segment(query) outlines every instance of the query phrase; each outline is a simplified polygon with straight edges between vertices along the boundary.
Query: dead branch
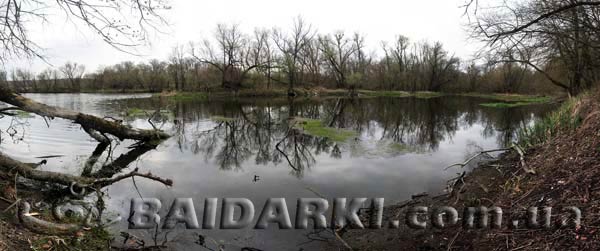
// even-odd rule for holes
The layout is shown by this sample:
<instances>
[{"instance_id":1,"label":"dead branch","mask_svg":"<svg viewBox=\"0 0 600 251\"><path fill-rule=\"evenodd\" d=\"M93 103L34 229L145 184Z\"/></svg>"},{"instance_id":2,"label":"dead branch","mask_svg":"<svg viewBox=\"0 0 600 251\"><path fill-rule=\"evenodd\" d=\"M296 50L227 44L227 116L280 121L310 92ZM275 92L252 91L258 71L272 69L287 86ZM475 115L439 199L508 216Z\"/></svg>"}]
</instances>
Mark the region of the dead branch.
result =
<instances>
[{"instance_id":1,"label":"dead branch","mask_svg":"<svg viewBox=\"0 0 600 251\"><path fill-rule=\"evenodd\" d=\"M471 157L464 162L463 163L459 163L453 164L445 168L444 170L446 170L455 166L459 166L462 168L463 168L469 164L472 161L478 157L482 155L483 155L494 152L501 152L510 150L512 147L508 148L505 148L497 149L482 151Z\"/></svg>"},{"instance_id":2,"label":"dead branch","mask_svg":"<svg viewBox=\"0 0 600 251\"><path fill-rule=\"evenodd\" d=\"M172 186L174 182L170 179L166 179L156 176L149 172L147 173L139 173L139 171L137 167L135 170L127 174L120 175L112 178L106 178L96 179L93 183L94 185L98 185L102 186L109 185L128 178L137 177L141 177L159 182L167 186Z\"/></svg>"},{"instance_id":3,"label":"dead branch","mask_svg":"<svg viewBox=\"0 0 600 251\"><path fill-rule=\"evenodd\" d=\"M525 170L526 173L531 174L536 174L535 170L529 168L526 163L525 160L525 152L522 147L516 144L512 144L510 147L506 148L495 149L483 151L480 152L471 157L464 162L462 163L457 163L449 166L444 169L445 170L455 166L459 166L463 168L479 156L493 152L502 152L506 151L513 150L519 154L521 167Z\"/></svg>"}]
</instances>

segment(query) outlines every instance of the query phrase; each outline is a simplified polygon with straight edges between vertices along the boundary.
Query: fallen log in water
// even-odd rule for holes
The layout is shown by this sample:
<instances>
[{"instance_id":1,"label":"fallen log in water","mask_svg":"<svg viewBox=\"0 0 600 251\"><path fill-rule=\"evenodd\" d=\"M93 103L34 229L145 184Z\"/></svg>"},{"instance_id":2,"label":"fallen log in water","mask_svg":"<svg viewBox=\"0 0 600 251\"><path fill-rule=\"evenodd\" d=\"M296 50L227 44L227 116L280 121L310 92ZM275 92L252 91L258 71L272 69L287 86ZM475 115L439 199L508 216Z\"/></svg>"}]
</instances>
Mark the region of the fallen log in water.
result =
<instances>
[{"instance_id":1,"label":"fallen log in water","mask_svg":"<svg viewBox=\"0 0 600 251\"><path fill-rule=\"evenodd\" d=\"M136 129L122 124L115 121L111 121L98 117L66 109L43 104L22 96L9 90L4 86L0 85L0 101L4 102L17 107L24 111L34 113L41 116L51 118L60 118L70 120L80 125L94 138L98 140L102 139L97 133L102 134L110 134L122 140L127 139L142 141L162 140L171 137L167 134L158 130L150 130ZM96 133L89 133L95 131Z\"/></svg>"}]
</instances>

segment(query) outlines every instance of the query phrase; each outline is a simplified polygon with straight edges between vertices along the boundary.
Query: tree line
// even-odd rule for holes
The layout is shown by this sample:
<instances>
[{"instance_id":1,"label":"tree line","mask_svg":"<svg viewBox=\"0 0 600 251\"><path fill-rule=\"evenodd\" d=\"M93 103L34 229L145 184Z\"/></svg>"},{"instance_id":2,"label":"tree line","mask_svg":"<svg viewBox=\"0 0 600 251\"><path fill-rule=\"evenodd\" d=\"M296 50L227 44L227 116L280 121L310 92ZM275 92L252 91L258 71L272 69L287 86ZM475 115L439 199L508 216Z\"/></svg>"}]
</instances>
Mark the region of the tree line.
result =
<instances>
[{"instance_id":1,"label":"tree line","mask_svg":"<svg viewBox=\"0 0 600 251\"><path fill-rule=\"evenodd\" d=\"M477 21L471 25L472 36L486 43L486 48L474 59L464 60L451 53L439 42L413 42L407 36L397 35L393 41L380 42L378 53L367 48L365 35L340 31L329 34L322 34L300 17L295 19L291 28L256 29L249 34L235 24L218 24L211 36L199 41L173 47L168 59L136 63L127 61L85 73L85 66L75 63L67 63L57 69L47 69L37 74L25 69L17 69L0 75L15 90L24 92L135 91L159 92L172 90L181 91L202 91L252 89L259 90L286 89L291 93L297 88L355 89L417 91L533 93L549 93L563 90L573 94L597 84L600 64L598 46L598 9L587 6L578 6L576 10L558 14L536 26L535 31L521 30L513 34L497 34L510 29L506 25L512 17L492 12L481 11L476 15ZM533 19L539 13L558 6L547 6L554 1L538 0L521 6L504 6L508 8L519 8ZM521 36L517 43L514 34ZM533 42L523 44L528 39Z\"/></svg>"}]
</instances>

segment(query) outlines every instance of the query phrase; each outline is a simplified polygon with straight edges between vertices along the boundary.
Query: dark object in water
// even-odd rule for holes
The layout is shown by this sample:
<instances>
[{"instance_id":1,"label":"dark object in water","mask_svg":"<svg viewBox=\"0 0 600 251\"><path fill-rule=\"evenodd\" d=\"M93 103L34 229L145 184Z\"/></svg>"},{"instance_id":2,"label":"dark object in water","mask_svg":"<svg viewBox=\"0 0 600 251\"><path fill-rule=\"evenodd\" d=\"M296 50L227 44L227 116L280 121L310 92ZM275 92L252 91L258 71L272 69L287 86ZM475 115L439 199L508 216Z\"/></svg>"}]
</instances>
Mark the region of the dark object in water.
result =
<instances>
[{"instance_id":1,"label":"dark object in water","mask_svg":"<svg viewBox=\"0 0 600 251\"><path fill-rule=\"evenodd\" d=\"M242 251L264 251L259 249L249 247L245 247L240 250Z\"/></svg>"},{"instance_id":2,"label":"dark object in water","mask_svg":"<svg viewBox=\"0 0 600 251\"><path fill-rule=\"evenodd\" d=\"M413 200L419 198L428 196L428 193L424 192L425 193L415 194L417 195L412 195L412 198Z\"/></svg>"},{"instance_id":3,"label":"dark object in water","mask_svg":"<svg viewBox=\"0 0 600 251\"><path fill-rule=\"evenodd\" d=\"M64 155L50 155L46 156L40 156L35 158L42 159L56 158L60 158L66 156Z\"/></svg>"}]
</instances>

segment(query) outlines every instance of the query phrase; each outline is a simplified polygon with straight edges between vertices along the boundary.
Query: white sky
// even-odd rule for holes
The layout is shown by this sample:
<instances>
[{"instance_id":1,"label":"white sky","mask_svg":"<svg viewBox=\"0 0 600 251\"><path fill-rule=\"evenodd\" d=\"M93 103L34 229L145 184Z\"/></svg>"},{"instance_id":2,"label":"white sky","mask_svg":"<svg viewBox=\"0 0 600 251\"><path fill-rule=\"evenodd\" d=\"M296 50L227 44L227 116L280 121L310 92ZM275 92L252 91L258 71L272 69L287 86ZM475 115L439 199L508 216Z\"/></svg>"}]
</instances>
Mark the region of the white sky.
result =
<instances>
[{"instance_id":1,"label":"white sky","mask_svg":"<svg viewBox=\"0 0 600 251\"><path fill-rule=\"evenodd\" d=\"M211 35L217 23L238 23L245 31L250 32L256 27L280 27L284 29L290 28L294 18L300 15L320 33L328 33L343 29L348 33L359 32L365 35L370 50L378 50L381 40L392 41L398 33L407 36L413 41L441 41L447 50L467 60L476 49L476 45L468 43L463 24L467 21L462 15L464 10L460 8L465 0L371 0L367 1L351 0L227 0L223 1L185 0L172 0L172 9L165 15L171 25L165 29L168 33L151 35L151 45L137 49L145 56L139 57L120 52L107 45L82 26L77 27L63 17L57 16L49 16L50 24L35 25L31 29L31 38L46 49L45 54L52 65L59 66L67 61L71 61L85 64L88 72L93 72L101 65L108 65L127 60L137 62L153 58L166 59L172 47L177 44L186 44L190 41L199 41L202 37ZM26 61L18 59L4 68L23 67L30 68L37 72L49 66L40 60Z\"/></svg>"}]
</instances>

